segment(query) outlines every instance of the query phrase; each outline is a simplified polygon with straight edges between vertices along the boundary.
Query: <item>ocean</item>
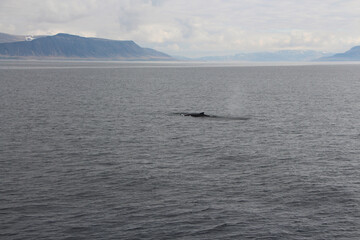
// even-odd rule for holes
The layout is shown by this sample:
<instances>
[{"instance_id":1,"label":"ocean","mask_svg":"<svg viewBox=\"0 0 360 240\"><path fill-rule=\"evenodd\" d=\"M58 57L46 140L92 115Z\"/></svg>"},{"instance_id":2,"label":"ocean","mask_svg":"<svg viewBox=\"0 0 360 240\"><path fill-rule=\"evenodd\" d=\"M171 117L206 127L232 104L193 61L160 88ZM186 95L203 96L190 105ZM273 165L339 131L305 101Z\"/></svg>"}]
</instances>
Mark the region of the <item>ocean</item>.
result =
<instances>
[{"instance_id":1,"label":"ocean","mask_svg":"<svg viewBox=\"0 0 360 240\"><path fill-rule=\"evenodd\" d=\"M235 64L140 62L107 62L9 61L1 60L0 68L0 239L7 239L270 239L360 239L360 65L316 63L298 64ZM194 112L204 112L212 117L192 117L183 115Z\"/></svg>"}]
</instances>

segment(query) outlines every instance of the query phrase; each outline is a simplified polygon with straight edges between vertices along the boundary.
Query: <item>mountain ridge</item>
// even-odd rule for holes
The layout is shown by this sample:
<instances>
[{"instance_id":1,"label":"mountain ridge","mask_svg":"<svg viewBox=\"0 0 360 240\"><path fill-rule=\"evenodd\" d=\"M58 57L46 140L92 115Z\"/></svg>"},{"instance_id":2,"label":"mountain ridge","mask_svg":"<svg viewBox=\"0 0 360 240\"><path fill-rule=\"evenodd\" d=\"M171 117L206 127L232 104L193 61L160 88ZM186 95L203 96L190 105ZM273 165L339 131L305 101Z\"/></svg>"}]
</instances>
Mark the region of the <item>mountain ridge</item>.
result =
<instances>
[{"instance_id":1,"label":"mountain ridge","mask_svg":"<svg viewBox=\"0 0 360 240\"><path fill-rule=\"evenodd\" d=\"M40 59L44 58L67 59L99 59L122 60L174 60L171 56L153 49L143 48L138 45L133 41L124 41L96 38L89 38L63 33L59 33L52 36L44 36L28 41L21 41L0 43L0 58L33 58Z\"/></svg>"},{"instance_id":2,"label":"mountain ridge","mask_svg":"<svg viewBox=\"0 0 360 240\"><path fill-rule=\"evenodd\" d=\"M237 61L260 62L301 62L312 61L321 57L326 56L332 55L334 53L330 53L310 50L279 50L281 51L269 52L261 52L239 53L234 55L216 56L209 56L192 59L199 61L231 61Z\"/></svg>"},{"instance_id":3,"label":"mountain ridge","mask_svg":"<svg viewBox=\"0 0 360 240\"><path fill-rule=\"evenodd\" d=\"M360 46L355 46L343 53L338 53L331 56L319 58L318 61L360 61Z\"/></svg>"}]
</instances>

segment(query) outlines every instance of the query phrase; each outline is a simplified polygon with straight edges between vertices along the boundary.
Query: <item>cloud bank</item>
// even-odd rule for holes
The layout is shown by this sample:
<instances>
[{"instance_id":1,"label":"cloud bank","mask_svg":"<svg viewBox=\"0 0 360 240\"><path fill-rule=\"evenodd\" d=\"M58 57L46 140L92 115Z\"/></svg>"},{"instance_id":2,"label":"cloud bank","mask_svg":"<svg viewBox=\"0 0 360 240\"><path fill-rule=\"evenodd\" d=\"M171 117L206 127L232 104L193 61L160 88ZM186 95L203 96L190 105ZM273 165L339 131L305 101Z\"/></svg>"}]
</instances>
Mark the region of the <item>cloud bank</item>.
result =
<instances>
[{"instance_id":1,"label":"cloud bank","mask_svg":"<svg viewBox=\"0 0 360 240\"><path fill-rule=\"evenodd\" d=\"M15 34L54 34L63 32L91 37L98 37L122 40L133 40L143 46L150 47L174 55L180 55L192 57L196 56L228 54L242 52L265 51L272 51L284 49L308 49L338 52L360 44L360 0L325 0L321 1L305 0L300 1L294 0L196 0L189 1L177 0L16 0L0 0L0 32Z\"/></svg>"}]
</instances>

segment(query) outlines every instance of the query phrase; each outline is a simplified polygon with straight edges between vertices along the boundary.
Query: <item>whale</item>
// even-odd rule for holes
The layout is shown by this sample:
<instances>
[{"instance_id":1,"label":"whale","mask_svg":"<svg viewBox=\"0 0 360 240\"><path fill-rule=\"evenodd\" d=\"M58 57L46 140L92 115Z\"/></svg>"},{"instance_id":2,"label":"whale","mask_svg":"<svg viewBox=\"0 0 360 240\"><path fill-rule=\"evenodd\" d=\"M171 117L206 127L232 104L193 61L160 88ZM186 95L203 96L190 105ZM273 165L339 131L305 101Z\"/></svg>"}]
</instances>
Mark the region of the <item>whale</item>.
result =
<instances>
[{"instance_id":1,"label":"whale","mask_svg":"<svg viewBox=\"0 0 360 240\"><path fill-rule=\"evenodd\" d=\"M205 112L175 112L170 114L174 115L187 116L198 118L205 118L215 120L220 120L231 121L242 120L242 121L246 120L250 120L251 118L247 116L239 117L241 116L227 116L215 115L211 115L205 114Z\"/></svg>"},{"instance_id":2,"label":"whale","mask_svg":"<svg viewBox=\"0 0 360 240\"><path fill-rule=\"evenodd\" d=\"M199 117L210 117L210 115L207 115L203 112L199 112L201 113L187 113L183 114L184 116Z\"/></svg>"}]
</instances>

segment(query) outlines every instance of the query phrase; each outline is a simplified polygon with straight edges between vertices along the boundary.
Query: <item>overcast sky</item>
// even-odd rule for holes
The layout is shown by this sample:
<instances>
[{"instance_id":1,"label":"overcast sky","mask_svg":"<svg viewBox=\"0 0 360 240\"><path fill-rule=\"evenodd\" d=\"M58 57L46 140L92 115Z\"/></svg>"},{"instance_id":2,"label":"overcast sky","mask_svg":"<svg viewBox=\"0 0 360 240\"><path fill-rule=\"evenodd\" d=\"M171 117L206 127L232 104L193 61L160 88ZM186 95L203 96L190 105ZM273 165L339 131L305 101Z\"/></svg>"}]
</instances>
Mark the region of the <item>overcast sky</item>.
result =
<instances>
[{"instance_id":1,"label":"overcast sky","mask_svg":"<svg viewBox=\"0 0 360 240\"><path fill-rule=\"evenodd\" d=\"M356 45L360 45L360 0L221 0L47 0L0 0L0 32L25 35L67 33L90 37L97 37L121 40L132 40L144 47L150 47L174 55L193 57L197 56L234 54L242 52L269 51L288 49L306 49L336 52L343 52Z\"/></svg>"}]
</instances>

